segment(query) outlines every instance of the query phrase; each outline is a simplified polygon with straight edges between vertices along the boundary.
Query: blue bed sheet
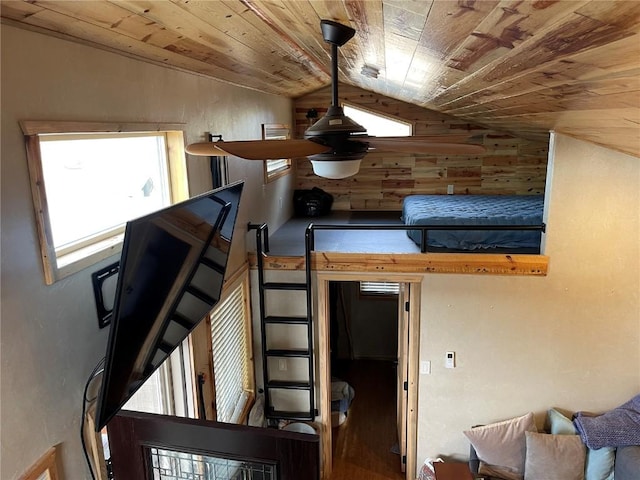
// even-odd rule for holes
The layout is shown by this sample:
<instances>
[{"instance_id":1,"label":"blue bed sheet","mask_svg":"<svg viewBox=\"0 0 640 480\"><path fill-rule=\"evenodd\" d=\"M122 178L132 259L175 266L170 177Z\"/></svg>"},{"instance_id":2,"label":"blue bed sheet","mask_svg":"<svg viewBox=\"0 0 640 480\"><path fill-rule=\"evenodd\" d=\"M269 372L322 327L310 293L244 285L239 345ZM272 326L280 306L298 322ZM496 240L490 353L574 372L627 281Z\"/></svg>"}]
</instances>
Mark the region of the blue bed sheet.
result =
<instances>
[{"instance_id":1,"label":"blue bed sheet","mask_svg":"<svg viewBox=\"0 0 640 480\"><path fill-rule=\"evenodd\" d=\"M543 218L543 195L524 195L520 196L502 195L412 195L404 198L402 216L403 222L408 225L541 225ZM459 250L518 249L540 249L541 231L529 231L507 230L500 231L482 230L467 231L462 230L431 230L427 236L427 246L432 247ZM421 241L421 230L407 230L408 236L419 245Z\"/></svg>"}]
</instances>

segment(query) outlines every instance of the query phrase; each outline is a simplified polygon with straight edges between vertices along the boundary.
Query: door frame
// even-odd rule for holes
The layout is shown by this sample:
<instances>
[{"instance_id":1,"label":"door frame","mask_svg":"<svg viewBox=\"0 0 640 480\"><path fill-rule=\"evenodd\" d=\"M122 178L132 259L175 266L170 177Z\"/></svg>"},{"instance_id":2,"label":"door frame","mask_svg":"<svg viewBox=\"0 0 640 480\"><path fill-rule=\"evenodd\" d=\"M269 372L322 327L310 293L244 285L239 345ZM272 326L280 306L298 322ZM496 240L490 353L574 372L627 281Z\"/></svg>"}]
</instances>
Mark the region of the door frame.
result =
<instances>
[{"instance_id":1,"label":"door frame","mask_svg":"<svg viewBox=\"0 0 640 480\"><path fill-rule=\"evenodd\" d=\"M383 281L400 283L409 285L404 299L409 302L408 329L409 327L407 364L408 374L408 387L407 391L408 407L406 424L407 440L407 458L405 475L407 480L414 480L416 471L417 423L418 370L420 327L420 300L423 275L380 272L316 272L315 284L317 292L316 317L317 324L315 346L317 354L316 358L317 388L319 395L320 412L321 478L326 480L330 478L332 470L332 451L331 406L330 331L329 281Z\"/></svg>"}]
</instances>

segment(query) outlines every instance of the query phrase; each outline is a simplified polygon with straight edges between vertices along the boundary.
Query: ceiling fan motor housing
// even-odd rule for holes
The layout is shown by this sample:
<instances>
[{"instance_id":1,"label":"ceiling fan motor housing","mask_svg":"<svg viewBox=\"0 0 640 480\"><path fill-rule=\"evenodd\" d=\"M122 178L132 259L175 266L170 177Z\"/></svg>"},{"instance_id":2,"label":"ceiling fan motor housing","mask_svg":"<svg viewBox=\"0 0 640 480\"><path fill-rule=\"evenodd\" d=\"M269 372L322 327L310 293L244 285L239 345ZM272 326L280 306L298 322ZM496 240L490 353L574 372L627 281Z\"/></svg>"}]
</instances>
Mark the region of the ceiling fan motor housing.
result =
<instances>
[{"instance_id":1,"label":"ceiling fan motor housing","mask_svg":"<svg viewBox=\"0 0 640 480\"><path fill-rule=\"evenodd\" d=\"M345 115L342 108L338 106L330 106L326 115L305 131L304 138L332 148L330 152L315 155L308 157L312 160L351 160L363 158L368 149L368 143L357 139L357 135L351 135L361 133L366 135L366 129Z\"/></svg>"}]
</instances>

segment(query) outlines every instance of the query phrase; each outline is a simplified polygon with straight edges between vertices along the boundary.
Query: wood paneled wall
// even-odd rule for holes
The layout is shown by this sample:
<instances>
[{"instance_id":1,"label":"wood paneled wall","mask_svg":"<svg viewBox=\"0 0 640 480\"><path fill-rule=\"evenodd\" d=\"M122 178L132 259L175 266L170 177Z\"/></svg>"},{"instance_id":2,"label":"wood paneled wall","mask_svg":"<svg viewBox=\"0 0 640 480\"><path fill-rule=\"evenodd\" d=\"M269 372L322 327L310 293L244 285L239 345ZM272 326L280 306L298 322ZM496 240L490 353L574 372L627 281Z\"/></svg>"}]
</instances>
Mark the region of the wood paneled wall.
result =
<instances>
[{"instance_id":1,"label":"wood paneled wall","mask_svg":"<svg viewBox=\"0 0 640 480\"><path fill-rule=\"evenodd\" d=\"M360 172L355 176L341 180L331 180L318 177L313 174L310 161L304 159L297 159L296 187L301 189L320 187L334 196L334 210L401 210L402 199L409 194L447 194L447 185L454 185L454 194L512 194L523 195L544 193L548 148L548 136L526 139L465 122L450 116L399 101L348 85L340 85L341 101L387 116L411 122L414 126L414 135L470 133L473 137L471 143L483 143L487 151L481 155L465 156L451 156L380 153L370 153L362 161ZM295 100L295 136L302 139L305 130L310 124L306 116L308 111L313 108L322 116L331 102L331 89L327 87Z\"/></svg>"}]
</instances>

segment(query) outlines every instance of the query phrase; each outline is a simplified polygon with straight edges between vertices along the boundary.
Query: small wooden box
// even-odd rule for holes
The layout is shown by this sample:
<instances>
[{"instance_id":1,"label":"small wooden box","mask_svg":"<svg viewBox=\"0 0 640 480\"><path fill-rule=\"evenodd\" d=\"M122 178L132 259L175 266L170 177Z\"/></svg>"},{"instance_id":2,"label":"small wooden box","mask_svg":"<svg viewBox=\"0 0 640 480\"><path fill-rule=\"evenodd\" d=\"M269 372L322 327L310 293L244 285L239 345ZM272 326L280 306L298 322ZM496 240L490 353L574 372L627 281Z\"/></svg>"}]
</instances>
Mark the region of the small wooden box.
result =
<instances>
[{"instance_id":1,"label":"small wooden box","mask_svg":"<svg viewBox=\"0 0 640 480\"><path fill-rule=\"evenodd\" d=\"M473 480L473 477L467 464L458 462L434 462L433 467L434 465L435 475L437 480Z\"/></svg>"}]
</instances>

